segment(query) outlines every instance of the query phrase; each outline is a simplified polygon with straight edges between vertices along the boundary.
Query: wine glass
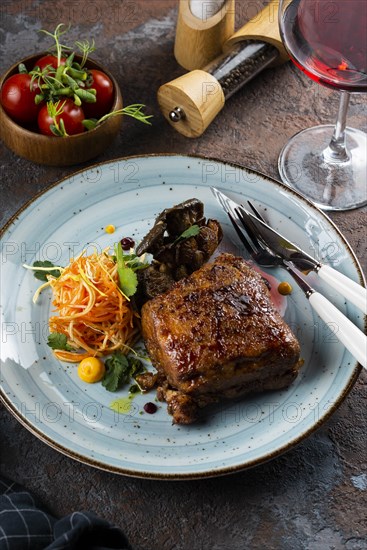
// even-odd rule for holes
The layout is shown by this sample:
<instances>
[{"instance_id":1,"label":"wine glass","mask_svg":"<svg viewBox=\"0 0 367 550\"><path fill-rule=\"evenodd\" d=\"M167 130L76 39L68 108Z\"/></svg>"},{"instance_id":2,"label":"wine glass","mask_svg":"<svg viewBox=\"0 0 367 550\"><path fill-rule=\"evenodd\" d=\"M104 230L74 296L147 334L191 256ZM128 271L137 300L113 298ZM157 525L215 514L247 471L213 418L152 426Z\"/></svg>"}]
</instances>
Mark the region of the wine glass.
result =
<instances>
[{"instance_id":1,"label":"wine glass","mask_svg":"<svg viewBox=\"0 0 367 550\"><path fill-rule=\"evenodd\" d=\"M320 125L301 131L288 141L280 153L278 164L279 172L282 180L309 198L319 207L325 210L348 210L367 204L367 168L366 164L367 148L367 135L362 131L352 128L346 127L346 116L351 93L363 92L367 91L367 0L279 0L279 24L282 40L293 62L311 79L327 87L340 90L340 105L335 126L331 125Z\"/></svg>"}]
</instances>

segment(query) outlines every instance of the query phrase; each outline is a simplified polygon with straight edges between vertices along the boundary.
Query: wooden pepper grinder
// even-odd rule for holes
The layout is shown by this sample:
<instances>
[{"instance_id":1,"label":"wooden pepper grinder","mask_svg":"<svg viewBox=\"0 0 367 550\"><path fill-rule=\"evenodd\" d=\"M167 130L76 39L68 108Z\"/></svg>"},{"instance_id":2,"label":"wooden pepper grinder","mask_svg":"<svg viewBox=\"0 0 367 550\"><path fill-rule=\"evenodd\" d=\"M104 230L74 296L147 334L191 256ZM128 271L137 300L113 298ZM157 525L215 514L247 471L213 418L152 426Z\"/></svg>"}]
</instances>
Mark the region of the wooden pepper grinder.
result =
<instances>
[{"instance_id":1,"label":"wooden pepper grinder","mask_svg":"<svg viewBox=\"0 0 367 550\"><path fill-rule=\"evenodd\" d=\"M162 113L171 125L179 132L188 137L199 137L206 129L224 106L226 100L244 85L267 67L285 63L289 58L280 38L277 15L278 11L278 0L272 0L268 5L226 41L223 46L223 54L212 61L202 69L196 69L161 86L158 91L158 100Z\"/></svg>"},{"instance_id":2,"label":"wooden pepper grinder","mask_svg":"<svg viewBox=\"0 0 367 550\"><path fill-rule=\"evenodd\" d=\"M234 32L235 6L235 0L180 0L176 31L174 54L177 61L181 66L188 70L192 70L201 68L205 66L222 52L222 47L226 40L232 36Z\"/></svg>"}]
</instances>

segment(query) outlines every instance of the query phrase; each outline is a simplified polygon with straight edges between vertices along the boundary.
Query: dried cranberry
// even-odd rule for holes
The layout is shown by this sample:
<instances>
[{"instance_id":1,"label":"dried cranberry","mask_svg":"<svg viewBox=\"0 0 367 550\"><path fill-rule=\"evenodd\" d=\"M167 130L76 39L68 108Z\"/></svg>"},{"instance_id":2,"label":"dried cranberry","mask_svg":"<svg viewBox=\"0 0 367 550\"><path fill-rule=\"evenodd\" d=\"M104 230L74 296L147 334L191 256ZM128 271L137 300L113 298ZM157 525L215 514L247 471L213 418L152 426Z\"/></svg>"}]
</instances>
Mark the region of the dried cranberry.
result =
<instances>
[{"instance_id":1,"label":"dried cranberry","mask_svg":"<svg viewBox=\"0 0 367 550\"><path fill-rule=\"evenodd\" d=\"M147 403L143 406L145 412L149 414L153 414L157 411L157 407L154 403L150 402Z\"/></svg>"},{"instance_id":2,"label":"dried cranberry","mask_svg":"<svg viewBox=\"0 0 367 550\"><path fill-rule=\"evenodd\" d=\"M133 239L129 237L126 237L121 239L121 246L123 250L129 250L129 249L134 247L135 243Z\"/></svg>"}]
</instances>

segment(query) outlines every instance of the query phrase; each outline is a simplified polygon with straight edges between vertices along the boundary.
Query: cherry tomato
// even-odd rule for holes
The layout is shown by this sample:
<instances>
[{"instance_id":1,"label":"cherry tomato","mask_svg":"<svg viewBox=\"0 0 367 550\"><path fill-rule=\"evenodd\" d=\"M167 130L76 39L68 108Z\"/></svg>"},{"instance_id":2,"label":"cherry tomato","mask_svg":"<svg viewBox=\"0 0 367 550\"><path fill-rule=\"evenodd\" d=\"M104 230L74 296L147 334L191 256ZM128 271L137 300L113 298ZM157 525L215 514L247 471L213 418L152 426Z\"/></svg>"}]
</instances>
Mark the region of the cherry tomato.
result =
<instances>
[{"instance_id":1,"label":"cherry tomato","mask_svg":"<svg viewBox=\"0 0 367 550\"><path fill-rule=\"evenodd\" d=\"M58 68L57 61L58 63L58 58L55 56L50 54L40 58L35 64L35 66L38 66L42 72L47 66L51 66L54 70ZM60 63L61 65L65 65L66 61L66 58L61 58Z\"/></svg>"},{"instance_id":2,"label":"cherry tomato","mask_svg":"<svg viewBox=\"0 0 367 550\"><path fill-rule=\"evenodd\" d=\"M114 96L114 88L111 80L104 72L94 69L89 71L92 77L92 83L88 86L96 90L96 103L83 103L83 109L87 118L94 118L98 119L109 112L110 112Z\"/></svg>"},{"instance_id":3,"label":"cherry tomato","mask_svg":"<svg viewBox=\"0 0 367 550\"><path fill-rule=\"evenodd\" d=\"M66 100L61 100L59 106L63 105L63 109L61 113L56 116L56 120L59 124L60 119L63 119L65 129L68 135L78 134L84 132L85 128L81 122L86 118L82 108L75 105L71 99L67 98ZM44 105L39 112L38 117L38 126L41 133L50 136L54 136L49 126L55 123L48 113L47 105Z\"/></svg>"},{"instance_id":4,"label":"cherry tomato","mask_svg":"<svg viewBox=\"0 0 367 550\"><path fill-rule=\"evenodd\" d=\"M6 112L14 121L25 124L35 121L42 105L35 105L35 97L40 91L36 82L31 83L31 76L22 73L13 75L6 80L3 85L1 91L1 104Z\"/></svg>"}]
</instances>

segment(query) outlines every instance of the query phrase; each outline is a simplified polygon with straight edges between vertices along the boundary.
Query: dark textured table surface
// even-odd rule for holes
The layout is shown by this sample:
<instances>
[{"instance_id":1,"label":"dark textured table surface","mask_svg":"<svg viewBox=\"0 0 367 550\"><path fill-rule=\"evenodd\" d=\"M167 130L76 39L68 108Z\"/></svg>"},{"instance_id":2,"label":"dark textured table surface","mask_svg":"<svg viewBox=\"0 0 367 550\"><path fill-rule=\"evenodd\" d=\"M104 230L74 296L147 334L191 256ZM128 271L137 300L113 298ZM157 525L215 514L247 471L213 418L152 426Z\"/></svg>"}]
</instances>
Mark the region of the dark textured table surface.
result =
<instances>
[{"instance_id":1,"label":"dark textured table surface","mask_svg":"<svg viewBox=\"0 0 367 550\"><path fill-rule=\"evenodd\" d=\"M284 550L367 549L366 390L366 374L362 373L352 390L335 414L315 433L284 455L258 467L226 477L186 481L159 481L129 478L98 470L67 458L39 440L18 423L5 408L0 408L1 473L23 484L39 496L52 513L59 516L75 510L89 509L117 524L127 533L134 550L183 549L243 550L263 548ZM235 162L277 177L277 157L282 145L295 132L318 123L333 122L338 103L337 94L314 84L290 64L265 72L230 100L221 114L200 139L190 140L175 132L161 117L156 100L158 86L183 73L172 56L178 0L140 0L60 1L3 0L0 7L1 22L0 35L1 52L0 73L23 56L45 49L45 37L36 32L41 28L53 29L58 22L72 23L72 38L94 35L98 48L93 56L107 65L121 85L125 104L143 101L154 115L154 125L150 128L125 120L120 134L111 147L97 162L128 155L165 152L195 153ZM0 144L1 181L1 213L3 224L27 201L50 184L82 167L54 168L39 166L17 157ZM366 209L335 214L330 216L348 240L365 270L367 257L366 242ZM352 97L348 123L366 131L367 102L365 96ZM238 0L237 26L247 19L248 3Z\"/></svg>"}]
</instances>

